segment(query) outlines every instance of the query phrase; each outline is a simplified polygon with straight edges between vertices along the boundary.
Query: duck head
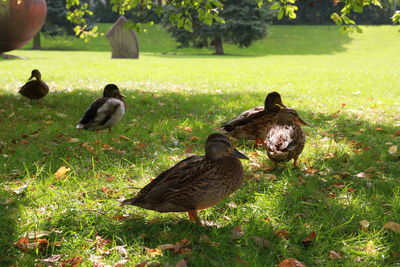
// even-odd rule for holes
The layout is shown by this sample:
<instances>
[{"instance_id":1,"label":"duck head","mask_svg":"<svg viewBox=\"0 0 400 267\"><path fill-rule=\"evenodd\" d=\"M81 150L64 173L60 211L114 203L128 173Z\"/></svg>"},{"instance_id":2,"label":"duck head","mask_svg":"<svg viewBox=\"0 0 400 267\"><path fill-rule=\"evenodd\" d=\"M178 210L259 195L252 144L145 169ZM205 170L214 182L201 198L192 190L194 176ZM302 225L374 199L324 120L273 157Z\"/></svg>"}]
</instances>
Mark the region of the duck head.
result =
<instances>
[{"instance_id":1,"label":"duck head","mask_svg":"<svg viewBox=\"0 0 400 267\"><path fill-rule=\"evenodd\" d=\"M233 156L239 158L245 159L249 159L248 157L237 150L233 148L232 144L226 136L222 134L216 133L210 135L207 139L205 146L205 150L206 158L213 161L221 159L228 156Z\"/></svg>"},{"instance_id":2,"label":"duck head","mask_svg":"<svg viewBox=\"0 0 400 267\"><path fill-rule=\"evenodd\" d=\"M274 91L272 92L270 92L266 97L264 107L265 110L280 110L280 109L285 107L282 102L281 97L281 96L278 92Z\"/></svg>"},{"instance_id":3,"label":"duck head","mask_svg":"<svg viewBox=\"0 0 400 267\"><path fill-rule=\"evenodd\" d=\"M125 98L125 96L121 94L118 87L114 84L109 84L105 86L103 93L103 97L111 97L121 99Z\"/></svg>"},{"instance_id":4,"label":"duck head","mask_svg":"<svg viewBox=\"0 0 400 267\"><path fill-rule=\"evenodd\" d=\"M310 126L310 125L301 119L298 114L294 109L286 108L282 108L278 113L276 118L277 122L277 123L284 124L288 124L295 123L301 125Z\"/></svg>"},{"instance_id":5,"label":"duck head","mask_svg":"<svg viewBox=\"0 0 400 267\"><path fill-rule=\"evenodd\" d=\"M27 80L33 80L31 79L36 78L36 80L41 80L41 74L39 70L37 69L33 69L35 70L32 70L30 78Z\"/></svg>"}]
</instances>

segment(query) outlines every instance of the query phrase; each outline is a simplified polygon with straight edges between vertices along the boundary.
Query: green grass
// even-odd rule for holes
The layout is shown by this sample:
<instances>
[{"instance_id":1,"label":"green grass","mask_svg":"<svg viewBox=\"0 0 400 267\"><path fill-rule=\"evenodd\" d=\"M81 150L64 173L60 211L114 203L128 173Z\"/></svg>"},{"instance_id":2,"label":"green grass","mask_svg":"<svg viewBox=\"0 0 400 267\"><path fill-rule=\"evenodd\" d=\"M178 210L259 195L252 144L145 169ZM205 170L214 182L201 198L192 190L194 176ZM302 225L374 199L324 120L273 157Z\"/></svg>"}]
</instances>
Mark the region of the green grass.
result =
<instances>
[{"instance_id":1,"label":"green grass","mask_svg":"<svg viewBox=\"0 0 400 267\"><path fill-rule=\"evenodd\" d=\"M245 50L226 45L227 56L213 56L209 50L177 49L174 42L159 28L150 28L148 34L139 34L141 49L140 60L111 59L105 39L99 38L88 44L73 38L43 40L44 51L19 50L8 53L28 58L23 60L0 60L0 251L0 265L32 266L35 260L62 253L62 261L81 255L84 266L92 266L93 256L100 256L99 261L112 265L123 258L117 247L125 245L129 267L144 261L173 265L186 256L192 266L274 266L284 259L293 257L309 266L392 266L400 263L400 233L382 229L385 223L391 221L400 223L400 159L386 152L391 145L399 145L400 103L398 45L400 37L395 26L363 27L364 33L360 35L340 35L334 26L272 26L269 37ZM187 221L186 214L162 214L133 207L119 207L119 199L132 196L153 177L186 156L184 150L193 146L193 153L203 154L204 139L224 122L246 109L263 103L266 93L275 89L282 94L284 103L296 109L313 128L304 128L307 134L307 143L298 169L283 166L273 171L266 170L270 162L262 149L255 149L250 142L238 142L238 148L252 158L249 162L244 162L246 181L241 189L217 206L200 212L201 219L212 221L222 227L200 227ZM106 83L116 83L127 97L127 114L111 133L78 131L74 127L89 104L99 96ZM44 80L51 86L51 93L38 103L31 103L16 94L17 88L23 84L33 68L41 69ZM53 231L46 239L51 243L45 250L33 249L23 253L13 243L30 231ZM143 249L176 242L185 238L192 242L192 252L185 254L174 254L166 250L162 256L151 257ZM71 168L65 179L56 179L54 174L63 165ZM238 241L231 238L232 229L239 225L243 226L244 234ZM305 247L300 241L313 231L317 233L316 241ZM273 232L285 229L292 235L287 240L278 238ZM112 241L103 248L96 246L96 236ZM253 240L257 237L268 240L269 246L263 249ZM359 229L360 220L368 220L370 224L367 233ZM339 252L343 259L331 259L328 255L331 250ZM360 178L353 175L367 171L371 178ZM13 190L28 185L24 193L16 194ZM203 235L209 236L211 243L199 242ZM313 174L304 170L308 167L321 170ZM58 51L66 47L75 51ZM78 138L77 142L70 143L71 138ZM106 31L107 25L102 25L101 30ZM184 127L192 127L192 134Z\"/></svg>"}]
</instances>

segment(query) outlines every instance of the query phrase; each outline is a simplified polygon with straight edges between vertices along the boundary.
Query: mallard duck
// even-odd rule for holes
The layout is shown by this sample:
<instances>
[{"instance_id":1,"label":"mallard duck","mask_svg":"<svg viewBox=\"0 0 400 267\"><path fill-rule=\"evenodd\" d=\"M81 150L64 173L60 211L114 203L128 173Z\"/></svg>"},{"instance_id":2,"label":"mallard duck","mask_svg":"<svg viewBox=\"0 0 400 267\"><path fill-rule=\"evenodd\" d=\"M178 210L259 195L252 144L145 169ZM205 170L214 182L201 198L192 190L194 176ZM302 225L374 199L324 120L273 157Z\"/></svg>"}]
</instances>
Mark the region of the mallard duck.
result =
<instances>
[{"instance_id":1,"label":"mallard duck","mask_svg":"<svg viewBox=\"0 0 400 267\"><path fill-rule=\"evenodd\" d=\"M197 210L205 209L215 205L234 192L242 185L243 179L243 170L242 165L238 158L249 159L245 155L233 148L232 144L225 135L218 133L213 133L207 139L205 145L205 156L192 156L181 161L159 175L141 190L134 198L123 200L122 205L132 205L160 212L188 212L190 219L199 222L197 215Z\"/></svg>"},{"instance_id":2,"label":"mallard duck","mask_svg":"<svg viewBox=\"0 0 400 267\"><path fill-rule=\"evenodd\" d=\"M288 161L294 158L293 167L297 167L297 160L303 149L305 144L305 134L299 125L304 125L309 126L306 122L301 119L295 110L289 108L285 108L280 110L276 116L276 122L272 124L268 133L265 143L268 157L274 162L275 166L280 162Z\"/></svg>"},{"instance_id":3,"label":"mallard duck","mask_svg":"<svg viewBox=\"0 0 400 267\"><path fill-rule=\"evenodd\" d=\"M282 102L280 94L277 92L270 92L266 97L264 107L260 106L245 111L231 121L222 126L223 130L232 137L240 139L255 140L257 144L263 143L267 135L270 125L275 121L276 115L280 109L285 107Z\"/></svg>"},{"instance_id":4,"label":"mallard duck","mask_svg":"<svg viewBox=\"0 0 400 267\"><path fill-rule=\"evenodd\" d=\"M32 70L30 78L29 78L27 83L21 87L21 88L18 92L23 96L28 98L32 100L36 99L40 99L47 95L49 91L49 88L47 84L41 80L41 74L39 70L35 69L33 70ZM36 81L31 79L36 78Z\"/></svg>"},{"instance_id":5,"label":"mallard duck","mask_svg":"<svg viewBox=\"0 0 400 267\"><path fill-rule=\"evenodd\" d=\"M98 130L103 129L110 128L116 124L117 122L121 120L125 112L125 104L123 98L125 97L120 92L118 87L114 84L109 84L104 87L103 97L96 100L92 103L84 114L81 120L75 128L81 129Z\"/></svg>"}]
</instances>

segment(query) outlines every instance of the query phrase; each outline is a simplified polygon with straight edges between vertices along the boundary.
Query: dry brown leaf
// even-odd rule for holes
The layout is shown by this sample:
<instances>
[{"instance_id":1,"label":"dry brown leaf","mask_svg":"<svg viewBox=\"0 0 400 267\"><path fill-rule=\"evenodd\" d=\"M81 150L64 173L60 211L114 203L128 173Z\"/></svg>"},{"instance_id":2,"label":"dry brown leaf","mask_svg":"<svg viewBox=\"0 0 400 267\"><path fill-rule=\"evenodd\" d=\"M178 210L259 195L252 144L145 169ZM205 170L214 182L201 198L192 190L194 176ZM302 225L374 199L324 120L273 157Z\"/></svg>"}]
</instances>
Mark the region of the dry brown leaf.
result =
<instances>
[{"instance_id":1,"label":"dry brown leaf","mask_svg":"<svg viewBox=\"0 0 400 267\"><path fill-rule=\"evenodd\" d=\"M155 249L144 247L145 250L148 256L153 257L159 256L163 255L163 253L160 249L156 248Z\"/></svg>"},{"instance_id":2,"label":"dry brown leaf","mask_svg":"<svg viewBox=\"0 0 400 267\"><path fill-rule=\"evenodd\" d=\"M128 261L127 259L123 259L119 261L112 266L114 267L124 267L125 265Z\"/></svg>"},{"instance_id":3,"label":"dry brown leaf","mask_svg":"<svg viewBox=\"0 0 400 267\"><path fill-rule=\"evenodd\" d=\"M29 239L27 237L23 237L21 238L16 242L13 244L16 246L23 252L27 252L28 251Z\"/></svg>"},{"instance_id":4,"label":"dry brown leaf","mask_svg":"<svg viewBox=\"0 0 400 267\"><path fill-rule=\"evenodd\" d=\"M190 244L191 244L191 241L187 240L188 239L184 239L177 242L174 247L174 252L175 254L179 254L184 253L192 251L191 250L191 249L186 247Z\"/></svg>"},{"instance_id":5,"label":"dry brown leaf","mask_svg":"<svg viewBox=\"0 0 400 267\"><path fill-rule=\"evenodd\" d=\"M400 224L395 222L387 222L383 227L384 229L388 229L392 230L397 233L400 233Z\"/></svg>"},{"instance_id":6,"label":"dry brown leaf","mask_svg":"<svg viewBox=\"0 0 400 267\"><path fill-rule=\"evenodd\" d=\"M102 145L102 150L104 150L109 151L114 149L115 148L110 145L106 143Z\"/></svg>"},{"instance_id":7,"label":"dry brown leaf","mask_svg":"<svg viewBox=\"0 0 400 267\"><path fill-rule=\"evenodd\" d=\"M81 146L87 150L88 152L92 153L96 152L95 151L94 147L87 142L83 142Z\"/></svg>"},{"instance_id":8,"label":"dry brown leaf","mask_svg":"<svg viewBox=\"0 0 400 267\"><path fill-rule=\"evenodd\" d=\"M136 264L135 267L145 267L148 261L143 261L143 262Z\"/></svg>"},{"instance_id":9,"label":"dry brown leaf","mask_svg":"<svg viewBox=\"0 0 400 267\"><path fill-rule=\"evenodd\" d=\"M342 259L342 256L337 252L333 250L332 249L329 253L329 258L334 259Z\"/></svg>"},{"instance_id":10,"label":"dry brown leaf","mask_svg":"<svg viewBox=\"0 0 400 267\"><path fill-rule=\"evenodd\" d=\"M75 143L81 141L77 138L70 138L68 141L68 143Z\"/></svg>"},{"instance_id":11,"label":"dry brown leaf","mask_svg":"<svg viewBox=\"0 0 400 267\"><path fill-rule=\"evenodd\" d=\"M176 247L175 246L174 244L162 244L164 245L159 245L157 248L161 250L172 250Z\"/></svg>"},{"instance_id":12,"label":"dry brown leaf","mask_svg":"<svg viewBox=\"0 0 400 267\"><path fill-rule=\"evenodd\" d=\"M244 231L241 225L237 226L232 229L231 235L231 238L237 240L235 239L239 239L244 236Z\"/></svg>"},{"instance_id":13,"label":"dry brown leaf","mask_svg":"<svg viewBox=\"0 0 400 267\"><path fill-rule=\"evenodd\" d=\"M47 267L53 266L57 266L56 262L57 263L60 260L63 255L58 255L58 254L56 255L52 255L49 257L45 259L35 259L35 263L43 264L45 266L49 266Z\"/></svg>"},{"instance_id":14,"label":"dry brown leaf","mask_svg":"<svg viewBox=\"0 0 400 267\"><path fill-rule=\"evenodd\" d=\"M320 172L320 171L321 170L317 169L314 168L310 166L305 168L307 169L305 170L307 173L311 173L312 174Z\"/></svg>"},{"instance_id":15,"label":"dry brown leaf","mask_svg":"<svg viewBox=\"0 0 400 267\"><path fill-rule=\"evenodd\" d=\"M261 248L269 248L270 246L270 242L267 240L260 237L254 237L253 239L256 244Z\"/></svg>"},{"instance_id":16,"label":"dry brown leaf","mask_svg":"<svg viewBox=\"0 0 400 267\"><path fill-rule=\"evenodd\" d=\"M311 244L311 243L315 241L317 235L315 231L314 231L307 236L301 241L303 244L303 245L307 246Z\"/></svg>"},{"instance_id":17,"label":"dry brown leaf","mask_svg":"<svg viewBox=\"0 0 400 267\"><path fill-rule=\"evenodd\" d=\"M186 131L188 133L192 133L193 130L192 127L188 126L186 127L184 127L184 131Z\"/></svg>"},{"instance_id":18,"label":"dry brown leaf","mask_svg":"<svg viewBox=\"0 0 400 267\"><path fill-rule=\"evenodd\" d=\"M191 153L192 153L193 148L191 146L187 148L184 152L188 154Z\"/></svg>"},{"instance_id":19,"label":"dry brown leaf","mask_svg":"<svg viewBox=\"0 0 400 267\"><path fill-rule=\"evenodd\" d=\"M80 265L82 261L82 257L78 256L75 256L67 260L62 261L61 264L62 267L75 267Z\"/></svg>"},{"instance_id":20,"label":"dry brown leaf","mask_svg":"<svg viewBox=\"0 0 400 267\"><path fill-rule=\"evenodd\" d=\"M56 179L62 179L66 178L67 174L67 172L69 172L71 168L64 166L63 166L59 168L55 174L54 174Z\"/></svg>"},{"instance_id":21,"label":"dry brown leaf","mask_svg":"<svg viewBox=\"0 0 400 267\"><path fill-rule=\"evenodd\" d=\"M384 129L380 127L375 128L376 131L383 131Z\"/></svg>"},{"instance_id":22,"label":"dry brown leaf","mask_svg":"<svg viewBox=\"0 0 400 267\"><path fill-rule=\"evenodd\" d=\"M286 230L278 230L273 233L278 237L282 239L289 239L290 237L290 233Z\"/></svg>"},{"instance_id":23,"label":"dry brown leaf","mask_svg":"<svg viewBox=\"0 0 400 267\"><path fill-rule=\"evenodd\" d=\"M398 147L395 145L389 147L388 152L390 155L395 155L397 152Z\"/></svg>"},{"instance_id":24,"label":"dry brown leaf","mask_svg":"<svg viewBox=\"0 0 400 267\"><path fill-rule=\"evenodd\" d=\"M293 258L289 258L287 259L286 259L281 262L276 266L281 267L305 267L307 266L303 263L298 261L297 259Z\"/></svg>"},{"instance_id":25,"label":"dry brown leaf","mask_svg":"<svg viewBox=\"0 0 400 267\"><path fill-rule=\"evenodd\" d=\"M353 176L360 178L371 178L372 176L372 174L370 174L363 172L361 172Z\"/></svg>"},{"instance_id":26,"label":"dry brown leaf","mask_svg":"<svg viewBox=\"0 0 400 267\"><path fill-rule=\"evenodd\" d=\"M359 222L361 230L365 231L365 233L368 229L366 228L368 228L370 224L369 221L365 220L363 220L359 221Z\"/></svg>"},{"instance_id":27,"label":"dry brown leaf","mask_svg":"<svg viewBox=\"0 0 400 267\"><path fill-rule=\"evenodd\" d=\"M176 265L174 266L177 267L186 267L187 266L186 259L181 259L183 260L178 261Z\"/></svg>"}]
</instances>

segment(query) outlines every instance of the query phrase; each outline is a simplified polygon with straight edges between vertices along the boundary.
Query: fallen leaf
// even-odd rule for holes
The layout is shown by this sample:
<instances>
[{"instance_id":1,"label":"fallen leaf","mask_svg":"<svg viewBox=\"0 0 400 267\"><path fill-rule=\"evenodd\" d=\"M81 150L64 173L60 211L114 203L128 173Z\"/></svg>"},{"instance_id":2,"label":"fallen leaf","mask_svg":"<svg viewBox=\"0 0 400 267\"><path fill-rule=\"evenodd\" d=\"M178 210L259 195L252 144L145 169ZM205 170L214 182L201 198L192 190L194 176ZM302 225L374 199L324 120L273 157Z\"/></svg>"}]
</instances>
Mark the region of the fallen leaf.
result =
<instances>
[{"instance_id":1,"label":"fallen leaf","mask_svg":"<svg viewBox=\"0 0 400 267\"><path fill-rule=\"evenodd\" d=\"M211 243L211 239L206 235L204 234L200 236L199 241L201 244L207 244Z\"/></svg>"},{"instance_id":2,"label":"fallen leaf","mask_svg":"<svg viewBox=\"0 0 400 267\"><path fill-rule=\"evenodd\" d=\"M148 261L143 261L143 262L136 264L135 267L145 267Z\"/></svg>"},{"instance_id":3,"label":"fallen leaf","mask_svg":"<svg viewBox=\"0 0 400 267\"><path fill-rule=\"evenodd\" d=\"M45 259L35 259L35 263L43 264L44 265L50 267L54 267L58 265L59 264L56 264L61 258L64 255L60 255L59 254L55 255L52 255L49 257Z\"/></svg>"},{"instance_id":4,"label":"fallen leaf","mask_svg":"<svg viewBox=\"0 0 400 267\"><path fill-rule=\"evenodd\" d=\"M278 237L282 239L289 239L290 237L290 233L286 230L278 230L273 233Z\"/></svg>"},{"instance_id":5,"label":"fallen leaf","mask_svg":"<svg viewBox=\"0 0 400 267\"><path fill-rule=\"evenodd\" d=\"M239 239L244 236L244 231L241 225L237 226L232 229L231 235L231 238L237 240L235 239Z\"/></svg>"},{"instance_id":6,"label":"fallen leaf","mask_svg":"<svg viewBox=\"0 0 400 267\"><path fill-rule=\"evenodd\" d=\"M158 249L163 250L172 250L176 247L175 246L174 244L162 244L164 245L160 245L156 248Z\"/></svg>"},{"instance_id":7,"label":"fallen leaf","mask_svg":"<svg viewBox=\"0 0 400 267\"><path fill-rule=\"evenodd\" d=\"M368 227L369 227L370 224L369 221L365 220L360 220L362 221L359 221L360 226L362 230L366 232Z\"/></svg>"},{"instance_id":8,"label":"fallen leaf","mask_svg":"<svg viewBox=\"0 0 400 267\"><path fill-rule=\"evenodd\" d=\"M332 249L329 253L329 258L334 259L342 259L342 256L337 252L333 250Z\"/></svg>"},{"instance_id":9,"label":"fallen leaf","mask_svg":"<svg viewBox=\"0 0 400 267\"><path fill-rule=\"evenodd\" d=\"M27 189L28 185L24 185L14 190L14 193L18 195L25 193L26 189Z\"/></svg>"},{"instance_id":10,"label":"fallen leaf","mask_svg":"<svg viewBox=\"0 0 400 267\"><path fill-rule=\"evenodd\" d=\"M383 131L384 129L380 127L375 128L376 131Z\"/></svg>"},{"instance_id":11,"label":"fallen leaf","mask_svg":"<svg viewBox=\"0 0 400 267\"><path fill-rule=\"evenodd\" d=\"M187 247L190 243L191 245L191 241L187 240L188 239L184 239L179 241L175 244L174 251L175 254L179 254L189 252L191 251L191 249Z\"/></svg>"},{"instance_id":12,"label":"fallen leaf","mask_svg":"<svg viewBox=\"0 0 400 267\"><path fill-rule=\"evenodd\" d=\"M32 232L34 231L27 232L26 237L30 239L40 238L41 237L50 235L53 231L40 230L42 231Z\"/></svg>"},{"instance_id":13,"label":"fallen leaf","mask_svg":"<svg viewBox=\"0 0 400 267\"><path fill-rule=\"evenodd\" d=\"M70 168L65 166L63 166L59 168L55 174L54 174L56 179L62 179L66 178L67 174L70 170Z\"/></svg>"},{"instance_id":14,"label":"fallen leaf","mask_svg":"<svg viewBox=\"0 0 400 267\"><path fill-rule=\"evenodd\" d=\"M317 235L315 231L314 231L307 236L301 241L304 246L308 246L309 245L313 242L315 241Z\"/></svg>"},{"instance_id":15,"label":"fallen leaf","mask_svg":"<svg viewBox=\"0 0 400 267\"><path fill-rule=\"evenodd\" d=\"M368 178L372 177L372 174L370 174L363 172L361 172L353 176L360 178Z\"/></svg>"},{"instance_id":16,"label":"fallen leaf","mask_svg":"<svg viewBox=\"0 0 400 267\"><path fill-rule=\"evenodd\" d=\"M188 147L184 152L187 154L192 153L193 148L192 147Z\"/></svg>"},{"instance_id":17,"label":"fallen leaf","mask_svg":"<svg viewBox=\"0 0 400 267\"><path fill-rule=\"evenodd\" d=\"M163 255L163 253L160 249L156 248L155 249L144 247L145 250L148 256L153 257L159 256Z\"/></svg>"},{"instance_id":18,"label":"fallen leaf","mask_svg":"<svg viewBox=\"0 0 400 267\"><path fill-rule=\"evenodd\" d=\"M320 170L318 169L312 168L314 167L308 166L310 167L306 167L305 171L308 173L314 174L315 173L320 172Z\"/></svg>"},{"instance_id":19,"label":"fallen leaf","mask_svg":"<svg viewBox=\"0 0 400 267\"><path fill-rule=\"evenodd\" d=\"M28 251L29 239L27 237L23 237L21 238L16 242L13 244L16 246L23 252L27 252Z\"/></svg>"},{"instance_id":20,"label":"fallen leaf","mask_svg":"<svg viewBox=\"0 0 400 267\"><path fill-rule=\"evenodd\" d=\"M184 131L186 131L188 133L192 133L193 130L192 127L188 126L186 127L184 127Z\"/></svg>"},{"instance_id":21,"label":"fallen leaf","mask_svg":"<svg viewBox=\"0 0 400 267\"><path fill-rule=\"evenodd\" d=\"M102 145L102 150L104 150L109 151L114 149L115 148L110 145L106 143Z\"/></svg>"},{"instance_id":22,"label":"fallen leaf","mask_svg":"<svg viewBox=\"0 0 400 267\"><path fill-rule=\"evenodd\" d=\"M399 130L395 132L396 137L397 136L400 136L400 130Z\"/></svg>"},{"instance_id":23,"label":"fallen leaf","mask_svg":"<svg viewBox=\"0 0 400 267\"><path fill-rule=\"evenodd\" d=\"M82 261L82 258L79 256L75 256L67 260L62 261L61 263L61 267L75 267L80 265Z\"/></svg>"},{"instance_id":24,"label":"fallen leaf","mask_svg":"<svg viewBox=\"0 0 400 267\"><path fill-rule=\"evenodd\" d=\"M397 233L400 233L400 224L395 222L390 222L386 223L383 227L384 229L388 229L392 230Z\"/></svg>"},{"instance_id":25,"label":"fallen leaf","mask_svg":"<svg viewBox=\"0 0 400 267\"><path fill-rule=\"evenodd\" d=\"M287 259L286 259L281 262L276 266L281 267L305 267L307 266L303 263L298 261L297 259L293 258L289 258Z\"/></svg>"},{"instance_id":26,"label":"fallen leaf","mask_svg":"<svg viewBox=\"0 0 400 267\"><path fill-rule=\"evenodd\" d=\"M174 266L177 267L186 267L187 266L186 259L181 259L183 260L178 261L176 265Z\"/></svg>"},{"instance_id":27,"label":"fallen leaf","mask_svg":"<svg viewBox=\"0 0 400 267\"><path fill-rule=\"evenodd\" d=\"M95 151L94 147L87 142L83 142L81 146L87 150L88 152L92 153L96 152Z\"/></svg>"},{"instance_id":28,"label":"fallen leaf","mask_svg":"<svg viewBox=\"0 0 400 267\"><path fill-rule=\"evenodd\" d=\"M397 152L397 148L399 148L395 145L391 146L390 146L388 150L388 153L391 155L395 155Z\"/></svg>"},{"instance_id":29,"label":"fallen leaf","mask_svg":"<svg viewBox=\"0 0 400 267\"><path fill-rule=\"evenodd\" d=\"M253 239L256 244L261 248L265 248L263 249L270 247L270 242L267 240L260 237L254 237Z\"/></svg>"},{"instance_id":30,"label":"fallen leaf","mask_svg":"<svg viewBox=\"0 0 400 267\"><path fill-rule=\"evenodd\" d=\"M358 189L355 189L357 188L351 187L347 189L347 192L352 192Z\"/></svg>"},{"instance_id":31,"label":"fallen leaf","mask_svg":"<svg viewBox=\"0 0 400 267\"><path fill-rule=\"evenodd\" d=\"M115 267L121 267L125 266L125 264L129 261L127 259L123 259L119 261L112 266Z\"/></svg>"},{"instance_id":32,"label":"fallen leaf","mask_svg":"<svg viewBox=\"0 0 400 267\"><path fill-rule=\"evenodd\" d=\"M77 138L70 138L68 141L68 143L75 143L81 141Z\"/></svg>"}]
</instances>

